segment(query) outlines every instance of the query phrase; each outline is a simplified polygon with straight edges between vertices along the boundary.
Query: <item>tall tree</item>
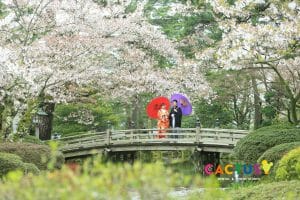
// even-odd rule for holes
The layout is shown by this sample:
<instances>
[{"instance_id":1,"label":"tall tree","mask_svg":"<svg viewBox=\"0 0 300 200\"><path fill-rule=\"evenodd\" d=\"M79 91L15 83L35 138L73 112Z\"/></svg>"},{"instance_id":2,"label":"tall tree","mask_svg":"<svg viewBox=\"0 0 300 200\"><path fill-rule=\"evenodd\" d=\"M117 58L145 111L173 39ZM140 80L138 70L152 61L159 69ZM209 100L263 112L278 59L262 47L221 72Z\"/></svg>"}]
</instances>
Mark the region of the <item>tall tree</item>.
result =
<instances>
[{"instance_id":1,"label":"tall tree","mask_svg":"<svg viewBox=\"0 0 300 200\"><path fill-rule=\"evenodd\" d=\"M0 52L1 56L0 63L0 91L0 99L8 95L13 102L13 108L20 104L22 109L26 109L26 97L37 97L43 93L47 97L44 101L53 102L66 102L78 97L81 87L89 86L93 87L103 95L112 98L116 98L127 101L136 94L148 92L168 95L175 91L185 91L196 96L205 95L209 89L196 62L184 59L180 52L176 48L176 42L169 39L156 27L147 22L143 15L144 2L139 2L133 12L128 12L128 6L131 1L107 1L107 4L102 4L98 1L58 0L51 1L43 0L8 0L4 2L7 9L7 14L0 22ZM157 66L158 62L155 58L157 55L171 63L168 69Z\"/></svg>"},{"instance_id":2,"label":"tall tree","mask_svg":"<svg viewBox=\"0 0 300 200\"><path fill-rule=\"evenodd\" d=\"M223 39L216 48L210 48L203 52L199 53L198 57L205 61L215 59L217 67L221 67L227 69L241 69L264 70L268 77L278 80L284 89L284 94L288 100L291 123L299 124L299 117L296 109L300 99L300 66L299 68L300 54L299 50L300 44L299 36L300 26L300 15L298 11L299 7L298 2L280 1L275 0L269 1L237 0L231 5L221 0L209 1L217 14L221 16L219 24L223 31Z\"/></svg>"}]
</instances>

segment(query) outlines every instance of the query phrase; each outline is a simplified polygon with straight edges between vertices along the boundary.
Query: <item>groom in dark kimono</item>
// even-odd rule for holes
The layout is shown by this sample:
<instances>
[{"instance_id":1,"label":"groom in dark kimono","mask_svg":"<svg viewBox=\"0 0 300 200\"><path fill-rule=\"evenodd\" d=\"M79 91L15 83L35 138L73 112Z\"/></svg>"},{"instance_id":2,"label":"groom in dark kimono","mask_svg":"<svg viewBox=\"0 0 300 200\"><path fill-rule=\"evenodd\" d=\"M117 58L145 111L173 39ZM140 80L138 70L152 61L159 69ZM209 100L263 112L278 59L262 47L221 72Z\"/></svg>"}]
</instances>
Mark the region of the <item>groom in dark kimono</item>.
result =
<instances>
[{"instance_id":1,"label":"groom in dark kimono","mask_svg":"<svg viewBox=\"0 0 300 200\"><path fill-rule=\"evenodd\" d=\"M172 106L169 116L170 127L176 129L180 128L181 126L182 112L181 108L177 106L177 100L173 100ZM177 134L175 137L176 138L178 138ZM177 133L179 132L177 131L176 131Z\"/></svg>"}]
</instances>

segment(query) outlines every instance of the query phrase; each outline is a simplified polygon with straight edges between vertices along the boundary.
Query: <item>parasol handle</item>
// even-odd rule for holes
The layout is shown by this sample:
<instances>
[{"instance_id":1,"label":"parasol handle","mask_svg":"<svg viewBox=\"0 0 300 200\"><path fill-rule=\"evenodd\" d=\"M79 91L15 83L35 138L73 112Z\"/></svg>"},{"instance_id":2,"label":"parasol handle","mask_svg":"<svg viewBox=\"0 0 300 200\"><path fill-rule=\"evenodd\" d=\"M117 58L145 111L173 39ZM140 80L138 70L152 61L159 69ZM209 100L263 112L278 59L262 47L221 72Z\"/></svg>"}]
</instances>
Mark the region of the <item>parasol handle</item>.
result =
<instances>
[{"instance_id":1,"label":"parasol handle","mask_svg":"<svg viewBox=\"0 0 300 200\"><path fill-rule=\"evenodd\" d=\"M175 115L173 114L171 114L172 120L172 128L175 128Z\"/></svg>"}]
</instances>

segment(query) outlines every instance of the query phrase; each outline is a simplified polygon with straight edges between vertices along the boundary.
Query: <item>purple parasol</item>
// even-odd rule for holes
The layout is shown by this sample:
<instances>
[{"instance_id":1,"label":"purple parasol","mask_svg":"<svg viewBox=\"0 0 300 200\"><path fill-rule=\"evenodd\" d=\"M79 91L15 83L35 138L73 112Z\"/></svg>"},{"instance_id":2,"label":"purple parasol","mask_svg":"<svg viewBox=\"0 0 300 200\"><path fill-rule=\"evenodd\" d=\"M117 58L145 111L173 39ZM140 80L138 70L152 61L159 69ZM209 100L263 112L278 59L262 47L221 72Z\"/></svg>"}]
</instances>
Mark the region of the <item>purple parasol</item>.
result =
<instances>
[{"instance_id":1,"label":"purple parasol","mask_svg":"<svg viewBox=\"0 0 300 200\"><path fill-rule=\"evenodd\" d=\"M177 100L178 104L176 105L181 108L183 116L184 115L190 115L192 112L192 106L188 98L184 95L179 93L176 93L171 96L171 103L173 100Z\"/></svg>"}]
</instances>

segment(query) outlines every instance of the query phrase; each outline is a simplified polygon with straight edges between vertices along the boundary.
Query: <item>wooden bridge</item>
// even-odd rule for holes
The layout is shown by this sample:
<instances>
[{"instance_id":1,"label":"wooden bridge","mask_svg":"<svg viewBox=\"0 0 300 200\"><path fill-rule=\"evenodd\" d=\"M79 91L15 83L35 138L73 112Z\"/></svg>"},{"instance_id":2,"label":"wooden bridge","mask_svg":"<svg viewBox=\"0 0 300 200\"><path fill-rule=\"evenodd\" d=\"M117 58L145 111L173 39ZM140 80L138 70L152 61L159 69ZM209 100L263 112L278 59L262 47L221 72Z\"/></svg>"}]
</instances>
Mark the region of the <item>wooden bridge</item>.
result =
<instances>
[{"instance_id":1,"label":"wooden bridge","mask_svg":"<svg viewBox=\"0 0 300 200\"><path fill-rule=\"evenodd\" d=\"M249 133L245 130L219 129L212 129L196 127L197 128L191 128L169 129L166 134L164 132L165 138L158 138L158 129L141 129L119 130L108 130L105 132L93 132L74 136L64 137L60 139L61 145L60 149L65 155L66 159L71 158L91 155L92 154L108 152L128 152L145 151L156 150L163 151L186 150L195 150L201 152L205 152L230 153L237 142Z\"/></svg>"}]
</instances>

